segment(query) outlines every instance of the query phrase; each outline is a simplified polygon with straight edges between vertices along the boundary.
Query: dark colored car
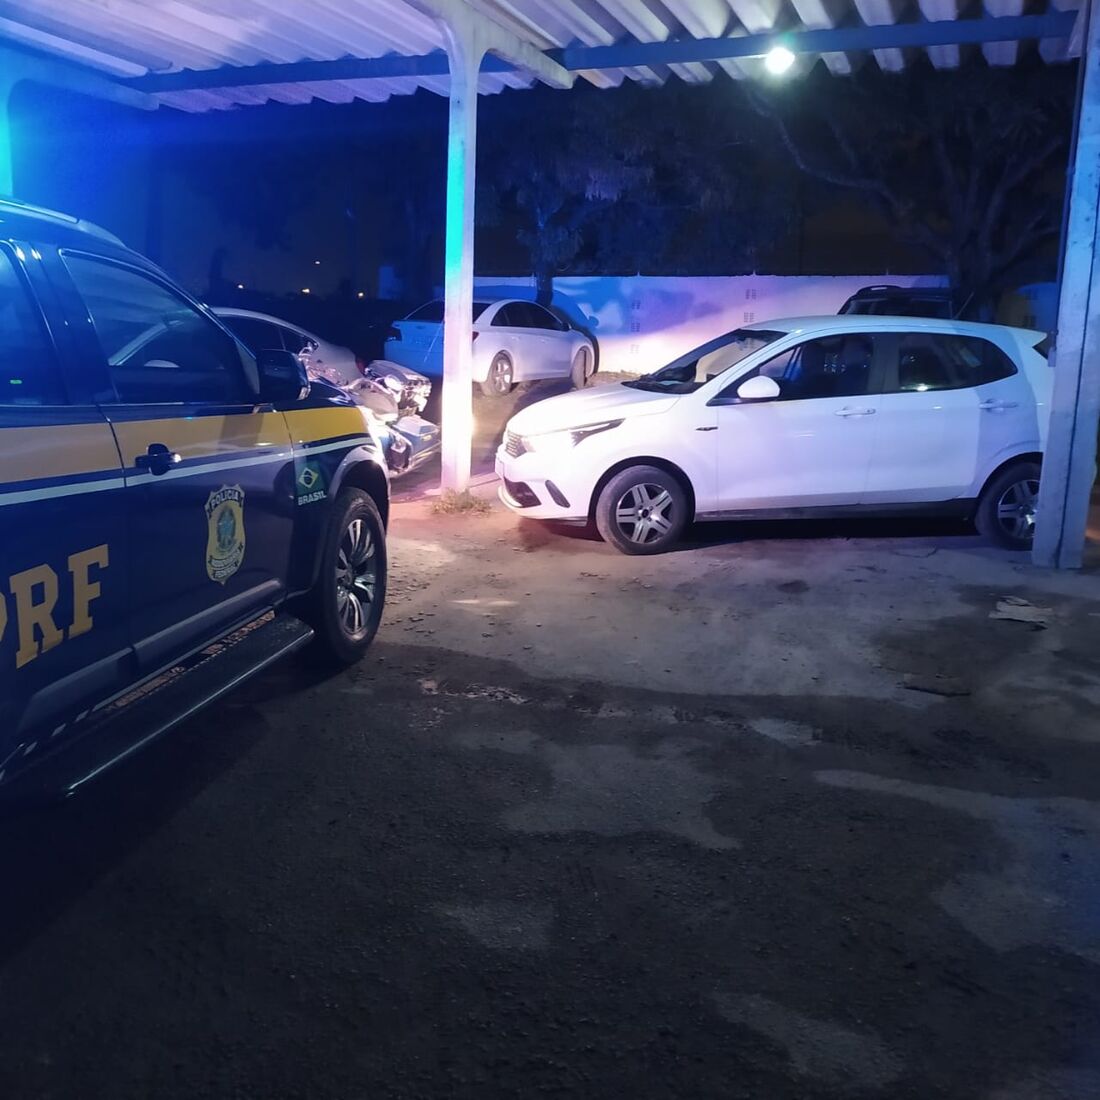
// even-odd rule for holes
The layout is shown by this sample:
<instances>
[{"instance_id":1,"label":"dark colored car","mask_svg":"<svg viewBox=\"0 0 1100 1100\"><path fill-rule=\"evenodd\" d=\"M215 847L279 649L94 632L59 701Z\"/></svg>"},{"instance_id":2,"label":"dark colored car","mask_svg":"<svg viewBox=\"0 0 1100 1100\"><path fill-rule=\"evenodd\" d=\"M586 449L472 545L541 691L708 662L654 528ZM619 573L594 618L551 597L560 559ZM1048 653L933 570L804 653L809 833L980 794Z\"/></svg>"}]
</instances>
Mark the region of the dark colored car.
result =
<instances>
[{"instance_id":1,"label":"dark colored car","mask_svg":"<svg viewBox=\"0 0 1100 1100\"><path fill-rule=\"evenodd\" d=\"M919 287L902 287L895 285L872 285L861 289L849 297L837 313L841 314L922 317L941 319L953 319L961 316L962 310L951 288Z\"/></svg>"},{"instance_id":2,"label":"dark colored car","mask_svg":"<svg viewBox=\"0 0 1100 1100\"><path fill-rule=\"evenodd\" d=\"M297 357L284 349L253 356L216 318L149 262L101 229L59 214L0 200L0 790L36 788L69 791L283 655L310 644L323 659L344 664L361 657L378 630L386 589L387 473L363 412L339 389L308 379Z\"/></svg>"}]
</instances>

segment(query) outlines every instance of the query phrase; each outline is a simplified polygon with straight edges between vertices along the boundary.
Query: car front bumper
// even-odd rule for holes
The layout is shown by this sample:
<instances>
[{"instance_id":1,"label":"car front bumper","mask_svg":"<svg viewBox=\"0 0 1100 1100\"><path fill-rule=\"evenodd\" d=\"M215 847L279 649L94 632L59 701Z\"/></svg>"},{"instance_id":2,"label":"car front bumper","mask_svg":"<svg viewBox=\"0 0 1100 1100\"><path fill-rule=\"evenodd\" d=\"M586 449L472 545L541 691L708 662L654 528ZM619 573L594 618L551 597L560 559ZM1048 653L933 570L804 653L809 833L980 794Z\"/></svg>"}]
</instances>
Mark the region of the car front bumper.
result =
<instances>
[{"instance_id":1,"label":"car front bumper","mask_svg":"<svg viewBox=\"0 0 1100 1100\"><path fill-rule=\"evenodd\" d=\"M495 470L501 481L499 497L506 506L517 514L536 519L561 520L587 520L592 488L589 475L583 471L573 471L568 468L570 464L531 452L516 456L510 455L502 443L496 454Z\"/></svg>"}]
</instances>

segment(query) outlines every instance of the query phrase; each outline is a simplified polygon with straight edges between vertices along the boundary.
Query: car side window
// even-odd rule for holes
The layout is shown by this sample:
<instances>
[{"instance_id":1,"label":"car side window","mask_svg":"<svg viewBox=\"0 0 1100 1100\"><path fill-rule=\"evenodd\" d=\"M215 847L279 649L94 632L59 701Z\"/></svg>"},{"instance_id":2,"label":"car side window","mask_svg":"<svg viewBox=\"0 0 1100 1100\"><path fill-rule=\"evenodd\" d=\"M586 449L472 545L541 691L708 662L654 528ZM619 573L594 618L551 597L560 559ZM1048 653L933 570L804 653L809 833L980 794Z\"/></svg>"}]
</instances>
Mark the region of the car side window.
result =
<instances>
[{"instance_id":1,"label":"car side window","mask_svg":"<svg viewBox=\"0 0 1100 1100\"><path fill-rule=\"evenodd\" d=\"M71 254L65 257L66 265L91 317L120 404L214 403L239 404L255 400L246 380L240 351L232 339L181 297L151 277L137 271L94 258Z\"/></svg>"},{"instance_id":2,"label":"car side window","mask_svg":"<svg viewBox=\"0 0 1100 1100\"><path fill-rule=\"evenodd\" d=\"M223 322L254 352L279 349L283 347L277 327L267 322L254 318L234 316L222 317Z\"/></svg>"},{"instance_id":3,"label":"car side window","mask_svg":"<svg viewBox=\"0 0 1100 1100\"><path fill-rule=\"evenodd\" d=\"M528 327L537 328L550 331L561 331L562 326L552 314L542 306L536 303L527 303L526 307L529 316Z\"/></svg>"},{"instance_id":4,"label":"car side window","mask_svg":"<svg viewBox=\"0 0 1100 1100\"><path fill-rule=\"evenodd\" d=\"M774 379L780 387L780 401L865 395L869 388L874 355L874 338L868 333L845 333L840 335L822 337L798 344L775 356L747 375L740 378L722 396L734 396L739 385L757 374Z\"/></svg>"},{"instance_id":5,"label":"car side window","mask_svg":"<svg viewBox=\"0 0 1100 1100\"><path fill-rule=\"evenodd\" d=\"M280 325L278 331L282 338L282 347L286 350L298 354L314 345L314 341L297 331ZM274 346L279 347L278 343Z\"/></svg>"},{"instance_id":6,"label":"car side window","mask_svg":"<svg viewBox=\"0 0 1100 1100\"><path fill-rule=\"evenodd\" d=\"M41 316L13 259L4 249L0 249L0 406L31 406L64 404L65 398L55 353Z\"/></svg>"},{"instance_id":7,"label":"car side window","mask_svg":"<svg viewBox=\"0 0 1100 1100\"><path fill-rule=\"evenodd\" d=\"M533 306L526 302L515 302L511 308L515 326L529 329L541 327L540 320Z\"/></svg>"},{"instance_id":8,"label":"car side window","mask_svg":"<svg viewBox=\"0 0 1100 1100\"><path fill-rule=\"evenodd\" d=\"M522 323L519 318L516 309L517 303L507 303L499 308L494 317L491 323L493 327L522 327Z\"/></svg>"},{"instance_id":9,"label":"car side window","mask_svg":"<svg viewBox=\"0 0 1100 1100\"><path fill-rule=\"evenodd\" d=\"M887 392L919 392L971 388L1011 376L1017 372L1011 359L993 343L981 338L943 333L921 333L901 334L898 340L896 371L887 383Z\"/></svg>"}]
</instances>

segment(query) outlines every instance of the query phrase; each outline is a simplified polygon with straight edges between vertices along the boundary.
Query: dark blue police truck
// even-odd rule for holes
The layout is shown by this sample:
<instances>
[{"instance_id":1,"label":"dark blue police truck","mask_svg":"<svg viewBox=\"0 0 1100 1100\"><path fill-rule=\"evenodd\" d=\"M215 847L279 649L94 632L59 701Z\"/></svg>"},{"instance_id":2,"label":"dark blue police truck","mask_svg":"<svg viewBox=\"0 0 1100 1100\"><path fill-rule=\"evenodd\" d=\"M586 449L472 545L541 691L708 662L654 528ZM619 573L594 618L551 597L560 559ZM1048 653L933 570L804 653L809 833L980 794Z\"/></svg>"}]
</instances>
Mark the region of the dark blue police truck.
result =
<instances>
[{"instance_id":1,"label":"dark blue police truck","mask_svg":"<svg viewBox=\"0 0 1100 1100\"><path fill-rule=\"evenodd\" d=\"M387 472L364 413L339 390L308 378L300 361L287 350L251 354L217 319L157 268L104 230L64 215L0 199L0 791L71 791L274 660L308 645L325 661L350 664L364 653L379 626L386 590Z\"/></svg>"}]
</instances>

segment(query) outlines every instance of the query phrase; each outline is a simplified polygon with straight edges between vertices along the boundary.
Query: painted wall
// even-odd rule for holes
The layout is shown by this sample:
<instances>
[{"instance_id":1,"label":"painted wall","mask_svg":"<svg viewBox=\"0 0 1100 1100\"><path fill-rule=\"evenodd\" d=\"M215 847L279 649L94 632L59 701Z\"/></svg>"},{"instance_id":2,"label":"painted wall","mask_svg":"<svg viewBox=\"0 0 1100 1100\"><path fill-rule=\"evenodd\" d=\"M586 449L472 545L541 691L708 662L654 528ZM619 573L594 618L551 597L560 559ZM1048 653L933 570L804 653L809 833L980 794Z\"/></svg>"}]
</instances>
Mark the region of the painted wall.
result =
<instances>
[{"instance_id":1,"label":"painted wall","mask_svg":"<svg viewBox=\"0 0 1100 1100\"><path fill-rule=\"evenodd\" d=\"M721 333L748 323L783 317L834 314L854 291L873 283L888 283L904 286L943 286L946 280L937 276L894 276L877 274L861 276L776 276L758 275L719 277L565 277L554 281L554 303L598 339L601 370L643 373L652 370ZM534 298L534 279L526 277L508 279L476 278L475 296Z\"/></svg>"}]
</instances>

